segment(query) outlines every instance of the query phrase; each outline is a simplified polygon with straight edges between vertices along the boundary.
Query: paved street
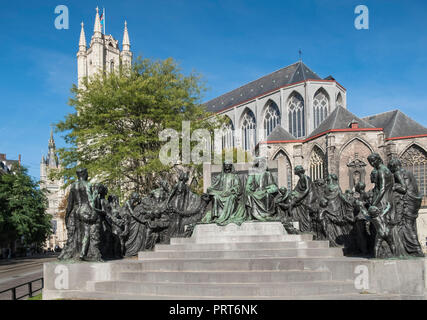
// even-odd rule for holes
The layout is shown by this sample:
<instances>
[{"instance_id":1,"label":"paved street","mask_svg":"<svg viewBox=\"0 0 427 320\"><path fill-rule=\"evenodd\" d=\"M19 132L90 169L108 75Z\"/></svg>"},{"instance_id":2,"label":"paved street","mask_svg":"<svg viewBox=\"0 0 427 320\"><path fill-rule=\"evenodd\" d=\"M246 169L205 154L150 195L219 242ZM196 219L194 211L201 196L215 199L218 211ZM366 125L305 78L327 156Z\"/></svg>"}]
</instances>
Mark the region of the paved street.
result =
<instances>
[{"instance_id":1,"label":"paved street","mask_svg":"<svg viewBox=\"0 0 427 320\"><path fill-rule=\"evenodd\" d=\"M53 256L43 255L45 256L12 259L10 260L0 260L0 292L9 288L43 277L43 263L55 260L57 256ZM16 293L18 297L27 293L28 293L28 285L17 289ZM1 294L0 295L0 300L7 300L11 299L11 291ZM33 282L33 291L41 287L41 281ZM36 294L40 293L39 290Z\"/></svg>"}]
</instances>

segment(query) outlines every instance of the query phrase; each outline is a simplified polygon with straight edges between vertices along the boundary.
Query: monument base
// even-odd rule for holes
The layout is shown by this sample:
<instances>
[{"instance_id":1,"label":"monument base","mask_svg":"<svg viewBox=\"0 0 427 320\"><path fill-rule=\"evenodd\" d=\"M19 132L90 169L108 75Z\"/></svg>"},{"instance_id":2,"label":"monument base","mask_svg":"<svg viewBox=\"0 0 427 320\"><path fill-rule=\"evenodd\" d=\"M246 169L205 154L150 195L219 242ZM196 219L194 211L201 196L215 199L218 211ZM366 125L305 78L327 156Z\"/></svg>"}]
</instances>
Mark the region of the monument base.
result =
<instances>
[{"instance_id":1,"label":"monument base","mask_svg":"<svg viewBox=\"0 0 427 320\"><path fill-rule=\"evenodd\" d=\"M43 291L43 299L178 299L230 299L234 300L261 299L424 299L426 266L426 259L384 260L344 257L341 248L330 248L328 241L313 241L310 234L291 235L286 233L281 223L275 222L247 222L239 226L232 224L222 227L213 224L196 226L191 238L173 238L170 245L156 245L155 250L148 252L140 252L137 259L126 259L103 263L45 263L44 268L45 287Z\"/></svg>"}]
</instances>

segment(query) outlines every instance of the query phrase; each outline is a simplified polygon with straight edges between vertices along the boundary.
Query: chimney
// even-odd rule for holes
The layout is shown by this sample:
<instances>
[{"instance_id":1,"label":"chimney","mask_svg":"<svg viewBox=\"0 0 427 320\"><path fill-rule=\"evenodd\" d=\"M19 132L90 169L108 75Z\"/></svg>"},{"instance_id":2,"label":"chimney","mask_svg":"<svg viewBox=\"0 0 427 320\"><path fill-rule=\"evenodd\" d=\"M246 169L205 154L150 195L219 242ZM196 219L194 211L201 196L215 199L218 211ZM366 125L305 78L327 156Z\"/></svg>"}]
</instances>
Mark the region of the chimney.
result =
<instances>
[{"instance_id":1,"label":"chimney","mask_svg":"<svg viewBox=\"0 0 427 320\"><path fill-rule=\"evenodd\" d=\"M356 120L352 120L349 125L349 126L351 129L355 129L359 128L358 123Z\"/></svg>"},{"instance_id":2,"label":"chimney","mask_svg":"<svg viewBox=\"0 0 427 320\"><path fill-rule=\"evenodd\" d=\"M18 163L20 167L21 165L21 154L19 154L18 157Z\"/></svg>"}]
</instances>

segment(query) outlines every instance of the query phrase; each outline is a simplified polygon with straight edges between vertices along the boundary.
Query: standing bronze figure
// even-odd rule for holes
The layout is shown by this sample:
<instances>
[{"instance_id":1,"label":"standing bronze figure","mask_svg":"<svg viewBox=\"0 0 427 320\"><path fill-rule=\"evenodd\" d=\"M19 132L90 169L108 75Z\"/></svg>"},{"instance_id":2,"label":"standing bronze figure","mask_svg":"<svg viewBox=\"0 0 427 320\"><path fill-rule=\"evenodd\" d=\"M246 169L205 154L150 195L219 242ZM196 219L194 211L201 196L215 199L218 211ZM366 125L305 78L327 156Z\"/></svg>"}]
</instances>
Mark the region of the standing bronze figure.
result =
<instances>
[{"instance_id":1,"label":"standing bronze figure","mask_svg":"<svg viewBox=\"0 0 427 320\"><path fill-rule=\"evenodd\" d=\"M95 196L93 193L92 186L88 181L88 173L86 168L80 168L76 171L78 180L71 185L66 212L65 219L68 237L66 245L58 258L61 260L70 259L97 261L102 261L99 245L100 231L100 217L98 213L95 209Z\"/></svg>"}]
</instances>

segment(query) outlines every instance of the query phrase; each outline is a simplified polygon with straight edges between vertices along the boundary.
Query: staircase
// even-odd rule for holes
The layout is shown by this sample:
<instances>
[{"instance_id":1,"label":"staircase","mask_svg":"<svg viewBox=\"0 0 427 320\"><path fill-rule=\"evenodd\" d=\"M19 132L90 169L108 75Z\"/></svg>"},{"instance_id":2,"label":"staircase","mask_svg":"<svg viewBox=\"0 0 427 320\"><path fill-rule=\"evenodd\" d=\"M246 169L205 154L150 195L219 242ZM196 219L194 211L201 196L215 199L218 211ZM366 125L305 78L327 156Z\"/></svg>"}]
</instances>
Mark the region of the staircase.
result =
<instances>
[{"instance_id":1,"label":"staircase","mask_svg":"<svg viewBox=\"0 0 427 320\"><path fill-rule=\"evenodd\" d=\"M114 264L114 277L107 281L88 281L86 292L80 293L79 298L110 299L231 299L235 300L266 299L399 299L400 295L388 294L379 294L356 289L354 283L356 266L367 265L368 259L343 257L342 248L330 248L328 241L313 241L311 234L288 235L280 222L248 222L239 227L233 224L222 227L213 224L196 226L192 238L172 238L170 245L157 245L153 252L140 252L137 260L124 260Z\"/></svg>"}]
</instances>

